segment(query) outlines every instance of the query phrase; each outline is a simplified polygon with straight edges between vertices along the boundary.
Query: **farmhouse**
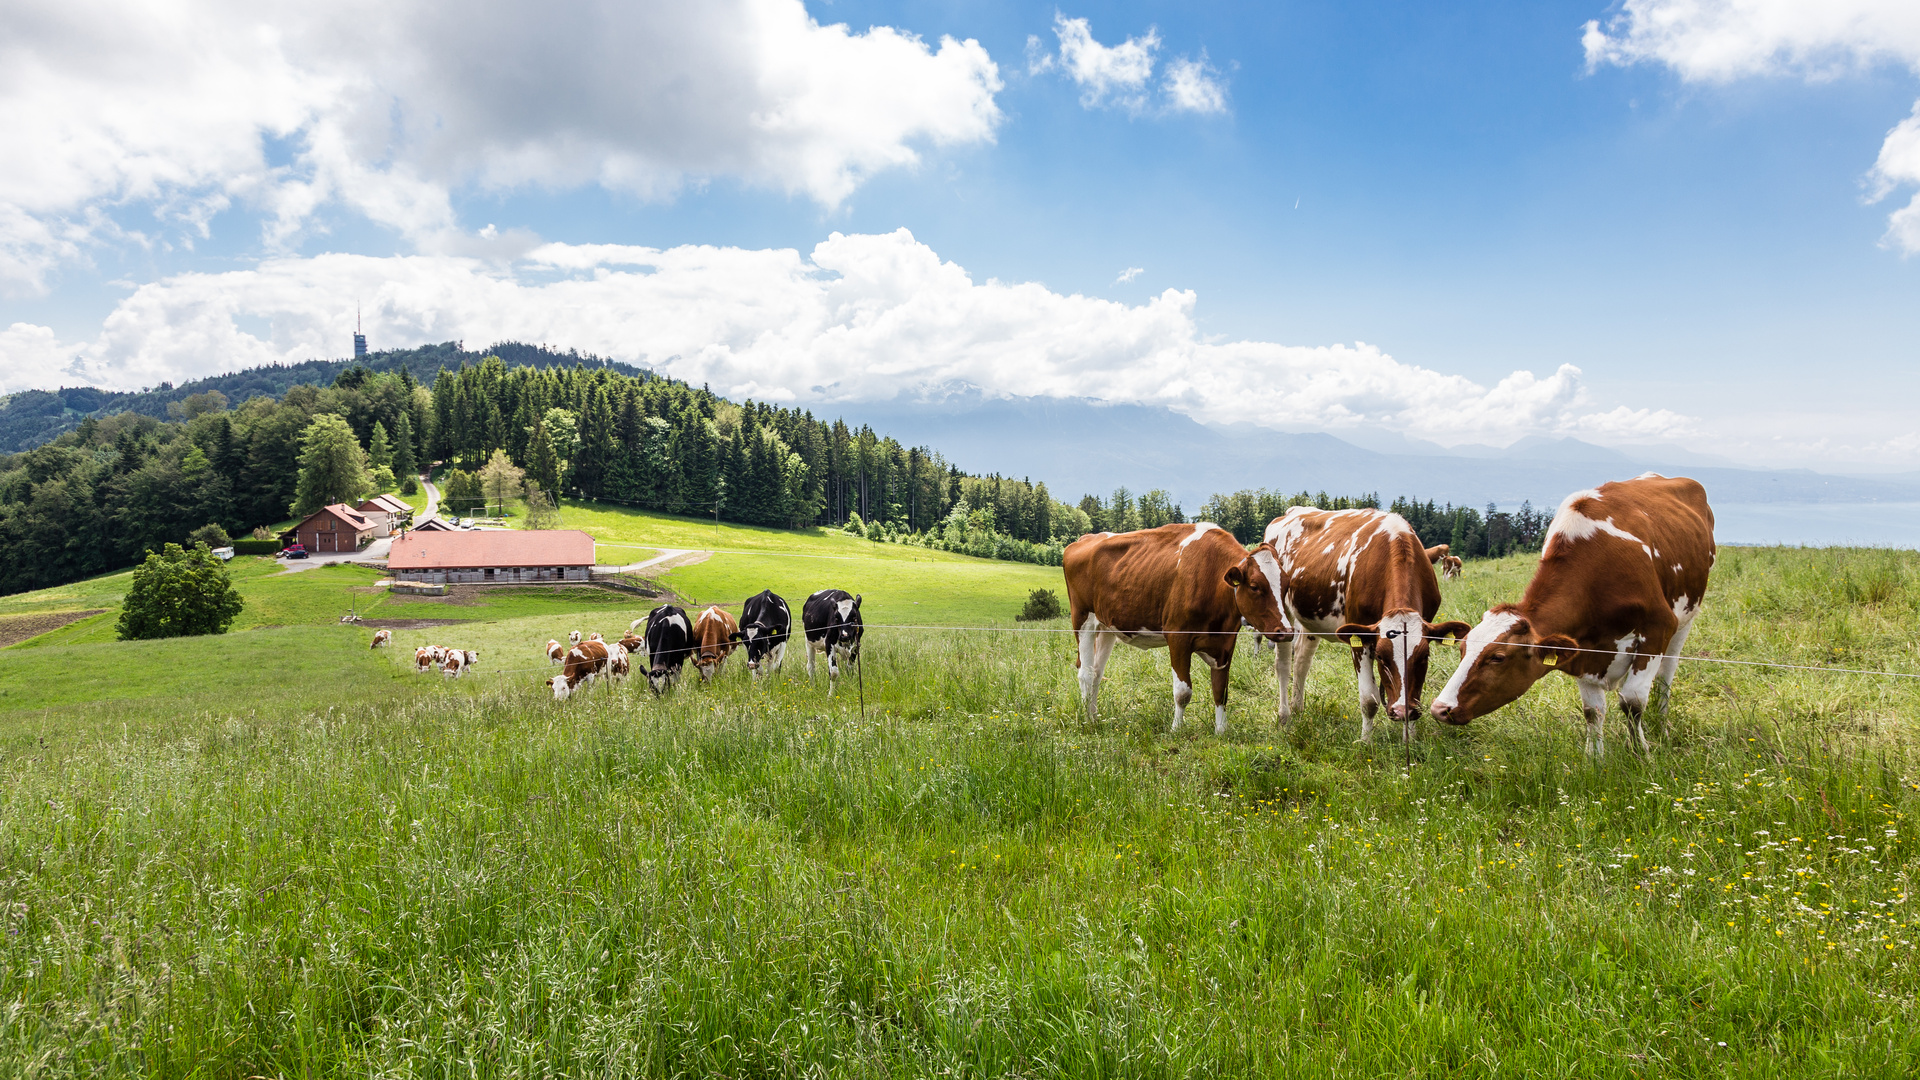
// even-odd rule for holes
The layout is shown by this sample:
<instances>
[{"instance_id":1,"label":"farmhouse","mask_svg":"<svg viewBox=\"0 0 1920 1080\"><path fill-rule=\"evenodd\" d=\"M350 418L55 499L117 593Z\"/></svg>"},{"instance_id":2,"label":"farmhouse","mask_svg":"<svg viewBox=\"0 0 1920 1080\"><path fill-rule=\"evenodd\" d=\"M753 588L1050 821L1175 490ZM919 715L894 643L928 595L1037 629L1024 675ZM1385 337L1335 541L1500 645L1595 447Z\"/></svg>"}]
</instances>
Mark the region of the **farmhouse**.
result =
<instances>
[{"instance_id":1,"label":"farmhouse","mask_svg":"<svg viewBox=\"0 0 1920 1080\"><path fill-rule=\"evenodd\" d=\"M595 552L592 537L578 530L485 530L444 532L415 530L394 541L388 560L389 571L396 580L435 583L483 584L589 580Z\"/></svg>"},{"instance_id":2,"label":"farmhouse","mask_svg":"<svg viewBox=\"0 0 1920 1080\"><path fill-rule=\"evenodd\" d=\"M374 526L375 537L387 537L412 516L413 508L404 502L390 495L374 495L354 509Z\"/></svg>"},{"instance_id":3,"label":"farmhouse","mask_svg":"<svg viewBox=\"0 0 1920 1080\"><path fill-rule=\"evenodd\" d=\"M290 530L293 541L302 545L310 552L323 553L355 551L371 542L376 534L375 525L358 511L344 504L330 504L317 511Z\"/></svg>"}]
</instances>

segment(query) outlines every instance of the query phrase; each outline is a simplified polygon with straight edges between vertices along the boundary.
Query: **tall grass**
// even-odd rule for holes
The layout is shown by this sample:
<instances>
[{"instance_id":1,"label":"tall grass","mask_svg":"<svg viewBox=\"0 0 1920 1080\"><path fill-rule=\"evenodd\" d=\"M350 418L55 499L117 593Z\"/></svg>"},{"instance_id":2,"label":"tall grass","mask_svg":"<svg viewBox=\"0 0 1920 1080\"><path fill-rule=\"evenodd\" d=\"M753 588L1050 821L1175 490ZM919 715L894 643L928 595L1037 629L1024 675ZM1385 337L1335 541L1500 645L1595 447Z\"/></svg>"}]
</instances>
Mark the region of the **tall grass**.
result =
<instances>
[{"instance_id":1,"label":"tall grass","mask_svg":"<svg viewBox=\"0 0 1920 1080\"><path fill-rule=\"evenodd\" d=\"M807 683L798 649L780 676L755 684L739 669L655 699L640 685L551 702L533 645L523 669L454 683L406 675L346 631L292 630L318 649L355 649L352 663L200 696L187 708L124 701L0 713L0 1069L40 1075L1494 1075L1912 1075L1916 1066L1912 813L1920 794L1910 722L1920 691L1911 680L1684 664L1667 737L1650 757L1583 758L1564 679L1463 730L1428 730L1414 748L1360 745L1347 658L1321 658L1304 717L1277 732L1272 674L1241 655L1230 735L1165 731L1171 703L1163 652L1115 657L1098 726L1081 719L1064 634L871 631L863 680ZM1911 555L1726 551L1690 652L1819 664L1844 634L1851 666L1920 670L1898 629L1912 624ZM1450 615L1516 595L1527 565L1483 564L1448 593ZM570 628L528 620L436 630L497 634L500 651ZM1883 566L1900 582L1878 600L1845 592Z\"/></svg>"}]
</instances>

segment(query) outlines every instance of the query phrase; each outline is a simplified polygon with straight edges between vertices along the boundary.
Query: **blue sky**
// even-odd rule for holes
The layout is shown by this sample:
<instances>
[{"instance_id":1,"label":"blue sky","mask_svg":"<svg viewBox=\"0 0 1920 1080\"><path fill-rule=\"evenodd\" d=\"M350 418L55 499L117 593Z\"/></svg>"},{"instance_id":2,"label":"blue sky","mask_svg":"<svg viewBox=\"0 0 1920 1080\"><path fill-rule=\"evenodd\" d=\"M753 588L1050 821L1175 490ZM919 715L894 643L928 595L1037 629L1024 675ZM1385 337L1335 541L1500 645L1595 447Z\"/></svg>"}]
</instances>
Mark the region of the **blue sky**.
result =
<instances>
[{"instance_id":1,"label":"blue sky","mask_svg":"<svg viewBox=\"0 0 1920 1080\"><path fill-rule=\"evenodd\" d=\"M1567 434L1606 444L1671 443L1749 463L1867 471L1920 468L1920 425L1902 406L1920 387L1920 223L1895 220L1920 181L1920 150L1900 141L1920 93L1920 18L1877 0L1478 4L806 4L812 28L794 23L793 0L741 0L729 23L759 28L732 43L685 7L651 6L623 23L502 6L475 30L368 9L329 16L214 3L133 43L43 11L0 15L11 55L53 72L0 89L9 145L43 149L65 168L0 187L2 389L85 381L133 385L339 351L348 294L371 306L375 346L515 337L610 352L724 389L824 408L963 382L992 391L1157 403L1203 420L1454 444ZM1102 51L1154 36L1149 77L1095 99L1063 46L1075 19ZM651 49L714 55L734 73L677 95L628 78L618 57L643 65ZM142 47L150 60L216 72L145 85L86 74ZM1165 78L1177 62L1203 62L1223 108L1171 108ZM768 150L762 137L703 134L792 105L810 132ZM380 73L439 64L482 73L447 90ZM556 70L609 39L609 60L547 98ZM204 114L216 119L145 143L138 127ZM262 26L291 42L272 64L257 60ZM370 129L368 117L411 116L407 133ZM779 86L742 103L736 89L754 80ZM807 94L848 71L851 92ZM700 256L698 244L740 249L740 259ZM168 105L156 121L133 98Z\"/></svg>"}]
</instances>

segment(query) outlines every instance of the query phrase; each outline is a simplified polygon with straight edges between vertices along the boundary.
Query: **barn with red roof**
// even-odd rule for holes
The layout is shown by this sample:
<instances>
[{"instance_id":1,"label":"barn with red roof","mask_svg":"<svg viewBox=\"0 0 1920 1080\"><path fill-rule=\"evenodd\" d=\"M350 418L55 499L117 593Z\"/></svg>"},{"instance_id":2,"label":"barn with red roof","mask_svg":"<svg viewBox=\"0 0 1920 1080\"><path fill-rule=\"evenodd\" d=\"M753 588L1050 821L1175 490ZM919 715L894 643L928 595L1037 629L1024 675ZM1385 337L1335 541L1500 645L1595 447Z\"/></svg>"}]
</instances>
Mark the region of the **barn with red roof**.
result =
<instances>
[{"instance_id":1,"label":"barn with red roof","mask_svg":"<svg viewBox=\"0 0 1920 1080\"><path fill-rule=\"evenodd\" d=\"M501 584L589 580L596 555L592 536L580 530L483 530L442 532L414 530L392 542L387 569L395 580L441 584Z\"/></svg>"}]
</instances>

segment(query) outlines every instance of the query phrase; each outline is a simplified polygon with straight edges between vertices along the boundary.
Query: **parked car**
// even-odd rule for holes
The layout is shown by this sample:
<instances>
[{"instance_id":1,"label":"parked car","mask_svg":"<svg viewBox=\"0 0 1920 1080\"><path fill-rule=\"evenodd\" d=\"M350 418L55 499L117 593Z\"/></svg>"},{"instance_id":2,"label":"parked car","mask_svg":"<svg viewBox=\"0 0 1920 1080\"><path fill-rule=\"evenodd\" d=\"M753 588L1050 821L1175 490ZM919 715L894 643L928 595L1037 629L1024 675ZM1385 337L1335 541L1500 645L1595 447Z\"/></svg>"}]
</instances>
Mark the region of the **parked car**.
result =
<instances>
[{"instance_id":1,"label":"parked car","mask_svg":"<svg viewBox=\"0 0 1920 1080\"><path fill-rule=\"evenodd\" d=\"M303 559L308 558L308 554L303 545L296 543L286 547L279 553L281 558L294 559Z\"/></svg>"},{"instance_id":2,"label":"parked car","mask_svg":"<svg viewBox=\"0 0 1920 1080\"><path fill-rule=\"evenodd\" d=\"M228 561L234 558L235 552L234 548L230 546L225 546L212 549L211 554L223 561Z\"/></svg>"}]
</instances>

